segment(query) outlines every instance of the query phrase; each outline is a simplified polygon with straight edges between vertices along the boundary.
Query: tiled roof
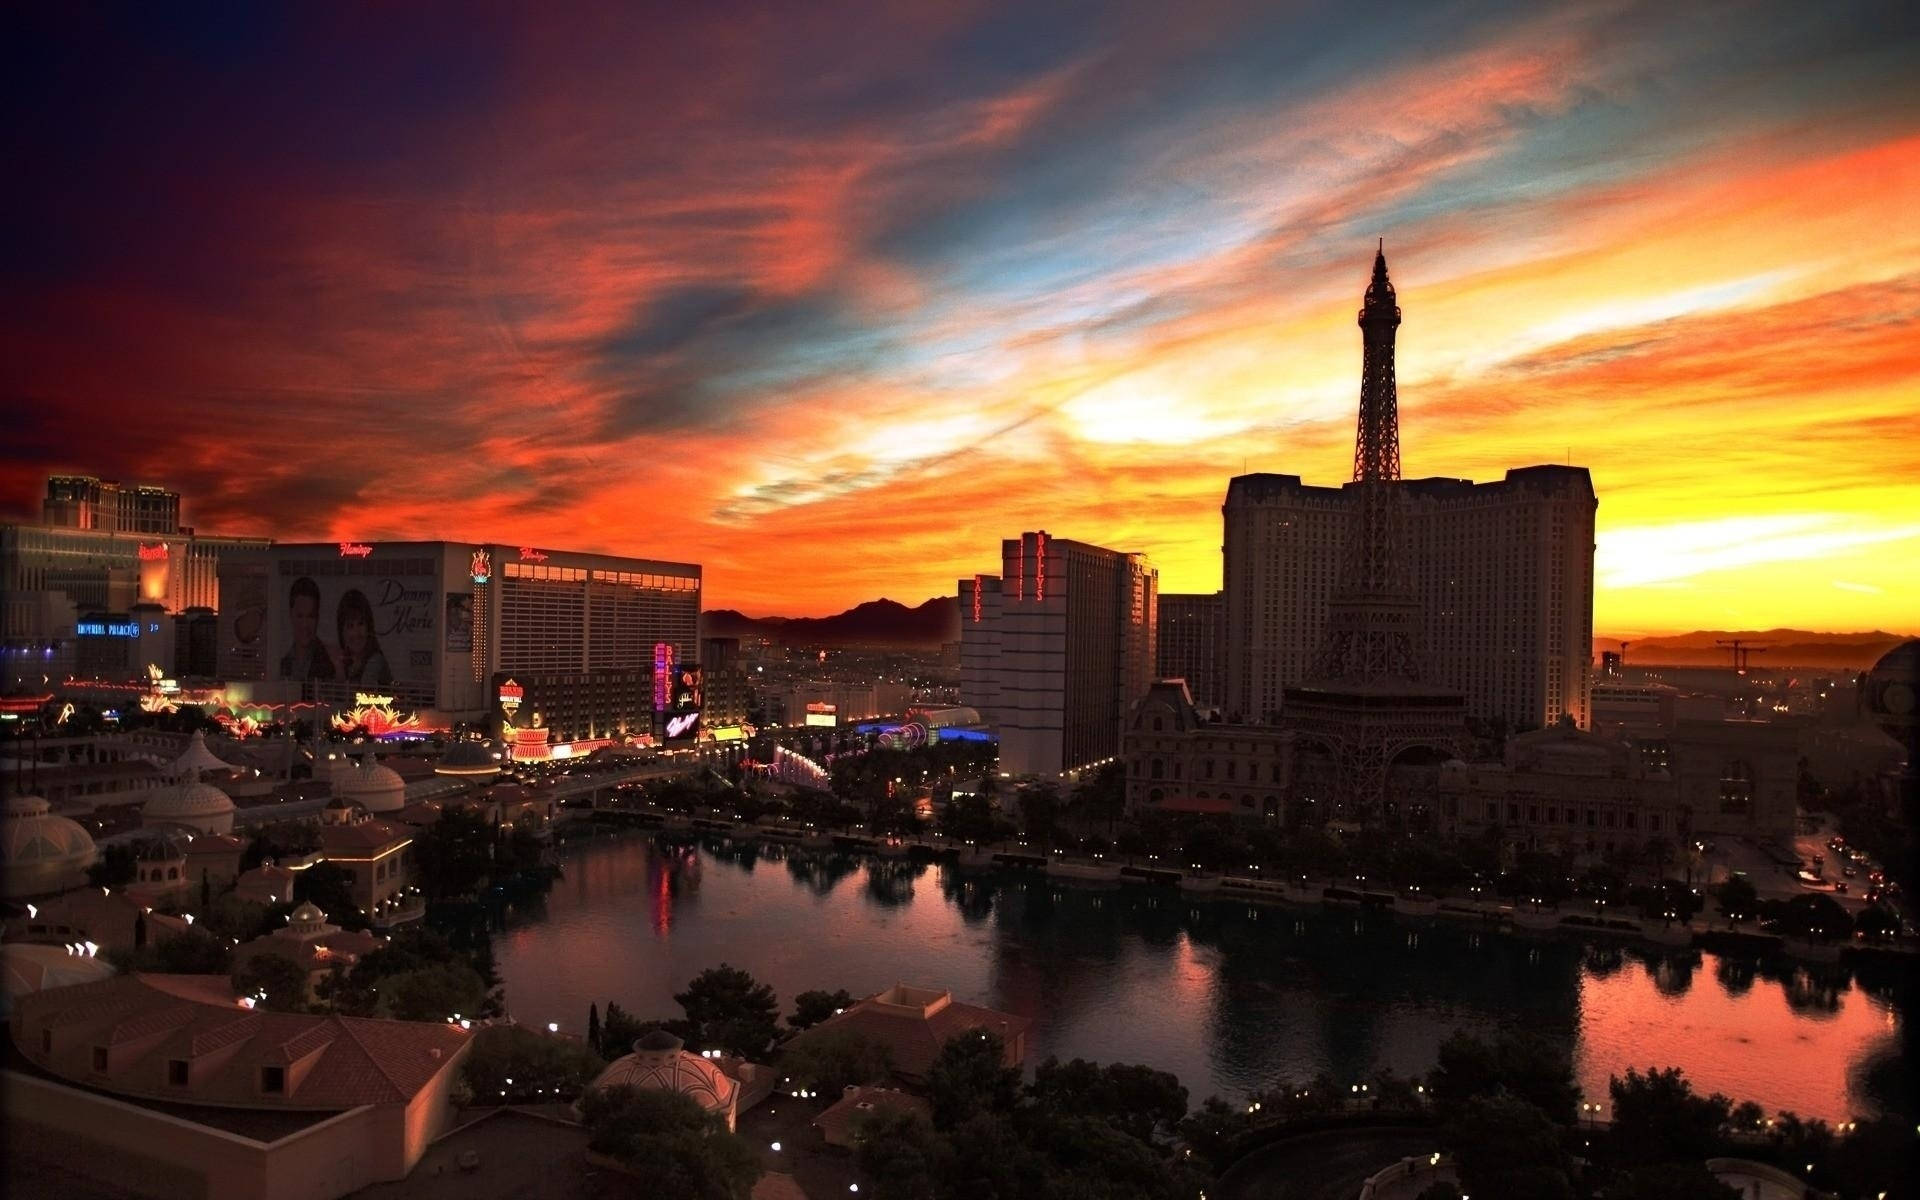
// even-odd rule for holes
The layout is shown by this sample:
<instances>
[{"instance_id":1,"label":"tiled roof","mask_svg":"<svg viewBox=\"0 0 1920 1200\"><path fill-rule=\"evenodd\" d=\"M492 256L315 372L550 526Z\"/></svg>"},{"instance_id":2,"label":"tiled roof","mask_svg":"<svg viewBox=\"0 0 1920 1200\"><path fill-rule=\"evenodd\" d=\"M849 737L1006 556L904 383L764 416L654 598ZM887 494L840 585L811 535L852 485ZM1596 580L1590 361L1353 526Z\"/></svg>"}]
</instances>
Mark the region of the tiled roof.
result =
<instances>
[{"instance_id":1,"label":"tiled roof","mask_svg":"<svg viewBox=\"0 0 1920 1200\"><path fill-rule=\"evenodd\" d=\"M815 1118L812 1124L821 1130L829 1144L845 1146L851 1144L854 1123L864 1116L895 1111L917 1112L924 1117L931 1119L931 1108L928 1102L897 1089L878 1087L855 1087L849 1089L846 1095Z\"/></svg>"},{"instance_id":2,"label":"tiled roof","mask_svg":"<svg viewBox=\"0 0 1920 1200\"><path fill-rule=\"evenodd\" d=\"M392 825L382 820L368 820L352 824L324 826L321 830L323 852L331 856L370 854L411 839L412 831Z\"/></svg>"},{"instance_id":3,"label":"tiled roof","mask_svg":"<svg viewBox=\"0 0 1920 1200\"><path fill-rule=\"evenodd\" d=\"M338 1110L362 1105L407 1103L459 1057L470 1037L452 1025L265 1012L240 1007L222 981L213 977L135 975L25 996L16 1001L12 1027L17 1051L41 1068L84 1085L133 1096L187 1103L287 1109ZM262 1093L261 1067L303 1065L285 1073L285 1094ZM182 1088L168 1084L169 1060L189 1061L189 1084ZM108 1073L92 1071L92 1048L103 1044L114 1048ZM41 1052L40 1029L54 1030L53 1052Z\"/></svg>"},{"instance_id":4,"label":"tiled roof","mask_svg":"<svg viewBox=\"0 0 1920 1200\"><path fill-rule=\"evenodd\" d=\"M796 1043L834 1031L848 1032L887 1048L895 1072L914 1078L924 1077L946 1041L962 1033L983 1029L996 1033L1005 1045L1009 1065L1018 1065L1017 1041L1031 1023L1029 1019L977 1006L948 1002L928 1015L913 1009L879 1002L886 992L864 1000L847 1010L794 1037Z\"/></svg>"}]
</instances>

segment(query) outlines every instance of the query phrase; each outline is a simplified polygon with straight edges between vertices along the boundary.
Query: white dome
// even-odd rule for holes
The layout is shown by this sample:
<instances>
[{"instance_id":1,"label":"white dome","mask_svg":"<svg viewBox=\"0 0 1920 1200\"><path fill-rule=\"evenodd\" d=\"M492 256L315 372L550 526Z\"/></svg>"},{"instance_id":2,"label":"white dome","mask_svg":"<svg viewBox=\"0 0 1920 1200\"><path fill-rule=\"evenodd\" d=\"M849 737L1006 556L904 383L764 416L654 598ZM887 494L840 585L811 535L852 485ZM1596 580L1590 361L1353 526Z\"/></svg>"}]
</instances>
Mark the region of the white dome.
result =
<instances>
[{"instance_id":1,"label":"white dome","mask_svg":"<svg viewBox=\"0 0 1920 1200\"><path fill-rule=\"evenodd\" d=\"M211 784L189 779L170 789L163 789L142 807L142 824L148 827L168 825L188 827L202 833L223 834L231 832L235 805L227 794Z\"/></svg>"},{"instance_id":2,"label":"white dome","mask_svg":"<svg viewBox=\"0 0 1920 1200\"><path fill-rule=\"evenodd\" d=\"M82 883L84 869L95 861L97 853L92 837L73 820L51 814L49 804L41 797L17 795L8 799L0 813L0 874L6 899L57 892Z\"/></svg>"},{"instance_id":3,"label":"white dome","mask_svg":"<svg viewBox=\"0 0 1920 1200\"><path fill-rule=\"evenodd\" d=\"M405 805L405 783L394 770L369 760L362 765L350 767L347 772L334 774L333 790L336 797L359 803L370 813L397 811Z\"/></svg>"},{"instance_id":4,"label":"white dome","mask_svg":"<svg viewBox=\"0 0 1920 1200\"><path fill-rule=\"evenodd\" d=\"M610 1064L591 1084L591 1090L599 1091L618 1086L674 1091L693 1099L708 1111L728 1115L730 1126L737 1084L712 1061L684 1050L679 1039L661 1031L656 1031L636 1042L634 1051Z\"/></svg>"}]
</instances>

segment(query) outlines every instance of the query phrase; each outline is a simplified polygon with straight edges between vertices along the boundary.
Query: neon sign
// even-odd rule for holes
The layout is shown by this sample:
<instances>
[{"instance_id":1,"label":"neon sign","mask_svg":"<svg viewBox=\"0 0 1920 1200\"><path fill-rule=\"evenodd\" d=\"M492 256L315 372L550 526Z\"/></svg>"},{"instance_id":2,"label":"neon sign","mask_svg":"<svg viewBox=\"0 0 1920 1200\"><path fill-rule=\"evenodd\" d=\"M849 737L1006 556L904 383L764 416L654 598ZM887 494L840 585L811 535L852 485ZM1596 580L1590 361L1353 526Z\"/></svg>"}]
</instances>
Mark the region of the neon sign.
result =
<instances>
[{"instance_id":1,"label":"neon sign","mask_svg":"<svg viewBox=\"0 0 1920 1200\"><path fill-rule=\"evenodd\" d=\"M1036 580L1035 601L1044 600L1046 592L1046 564L1045 560L1046 542L1046 536L1044 532L1037 532L1035 536L1036 562Z\"/></svg>"},{"instance_id":2,"label":"neon sign","mask_svg":"<svg viewBox=\"0 0 1920 1200\"><path fill-rule=\"evenodd\" d=\"M511 716L519 707L524 697L525 688L514 680L510 679L500 684L499 699L501 707Z\"/></svg>"},{"instance_id":3,"label":"neon sign","mask_svg":"<svg viewBox=\"0 0 1920 1200\"><path fill-rule=\"evenodd\" d=\"M975 574L972 601L972 619L976 624L982 621L983 606L982 596L984 575Z\"/></svg>"},{"instance_id":4,"label":"neon sign","mask_svg":"<svg viewBox=\"0 0 1920 1200\"><path fill-rule=\"evenodd\" d=\"M672 643L656 643L654 650L654 707L657 712L664 712L667 707L675 656L675 649Z\"/></svg>"},{"instance_id":5,"label":"neon sign","mask_svg":"<svg viewBox=\"0 0 1920 1200\"><path fill-rule=\"evenodd\" d=\"M665 735L668 739L676 739L684 737L698 724L701 714L697 711L668 718Z\"/></svg>"},{"instance_id":6,"label":"neon sign","mask_svg":"<svg viewBox=\"0 0 1920 1200\"><path fill-rule=\"evenodd\" d=\"M364 543L350 542L339 542L338 547L339 556L343 558L365 558L370 556L372 549L370 545Z\"/></svg>"},{"instance_id":7,"label":"neon sign","mask_svg":"<svg viewBox=\"0 0 1920 1200\"><path fill-rule=\"evenodd\" d=\"M139 561L165 561L169 555L168 544L164 543L153 544L140 543L137 548L137 553Z\"/></svg>"},{"instance_id":8,"label":"neon sign","mask_svg":"<svg viewBox=\"0 0 1920 1200\"><path fill-rule=\"evenodd\" d=\"M482 550L477 550L472 553L470 561L470 575L474 583L483 584L490 580L491 569L489 552Z\"/></svg>"},{"instance_id":9,"label":"neon sign","mask_svg":"<svg viewBox=\"0 0 1920 1200\"><path fill-rule=\"evenodd\" d=\"M362 707L391 707L394 697L363 692L355 692L355 705Z\"/></svg>"},{"instance_id":10,"label":"neon sign","mask_svg":"<svg viewBox=\"0 0 1920 1200\"><path fill-rule=\"evenodd\" d=\"M81 621L76 624L76 632L78 636L137 638L140 633L140 626L138 622Z\"/></svg>"},{"instance_id":11,"label":"neon sign","mask_svg":"<svg viewBox=\"0 0 1920 1200\"><path fill-rule=\"evenodd\" d=\"M548 554L529 546L523 546L519 548L520 560L526 561L543 562L548 560Z\"/></svg>"}]
</instances>

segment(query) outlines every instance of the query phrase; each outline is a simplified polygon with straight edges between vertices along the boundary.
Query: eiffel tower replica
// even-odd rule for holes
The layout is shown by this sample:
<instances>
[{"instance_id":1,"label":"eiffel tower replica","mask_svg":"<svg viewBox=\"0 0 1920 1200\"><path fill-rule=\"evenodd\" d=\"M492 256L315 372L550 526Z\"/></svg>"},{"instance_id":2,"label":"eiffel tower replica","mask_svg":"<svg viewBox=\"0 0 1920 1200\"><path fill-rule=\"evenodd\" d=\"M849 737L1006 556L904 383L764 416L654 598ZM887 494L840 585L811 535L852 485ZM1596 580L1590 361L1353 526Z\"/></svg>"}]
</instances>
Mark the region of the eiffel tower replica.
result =
<instances>
[{"instance_id":1,"label":"eiffel tower replica","mask_svg":"<svg viewBox=\"0 0 1920 1200\"><path fill-rule=\"evenodd\" d=\"M1382 241L1358 319L1363 335L1363 373L1352 482L1354 494L1341 577L1329 601L1325 639L1308 680L1283 692L1282 720L1301 746L1319 746L1333 762L1335 812L1364 819L1386 810L1388 767L1402 755L1417 748L1448 757L1460 755L1466 743L1464 696L1430 680L1420 648L1423 613L1403 561L1405 499L1399 486L1400 462L1394 347L1401 314L1388 274Z\"/></svg>"}]
</instances>

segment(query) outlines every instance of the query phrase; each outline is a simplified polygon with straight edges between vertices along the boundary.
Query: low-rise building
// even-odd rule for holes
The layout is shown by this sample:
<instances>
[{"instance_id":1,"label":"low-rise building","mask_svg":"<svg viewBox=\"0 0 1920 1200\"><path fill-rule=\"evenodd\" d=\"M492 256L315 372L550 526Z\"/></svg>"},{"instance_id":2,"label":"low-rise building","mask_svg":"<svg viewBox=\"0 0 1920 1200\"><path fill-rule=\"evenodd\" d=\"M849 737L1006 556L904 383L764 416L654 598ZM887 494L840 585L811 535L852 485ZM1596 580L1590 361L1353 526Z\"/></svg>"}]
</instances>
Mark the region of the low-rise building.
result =
<instances>
[{"instance_id":1,"label":"low-rise building","mask_svg":"<svg viewBox=\"0 0 1920 1200\"><path fill-rule=\"evenodd\" d=\"M352 875L351 891L356 905L372 919L401 904L409 888L407 847L413 842L411 829L368 816L355 808L343 812L334 809L321 829L321 853L326 862L344 869Z\"/></svg>"},{"instance_id":2,"label":"low-rise building","mask_svg":"<svg viewBox=\"0 0 1920 1200\"><path fill-rule=\"evenodd\" d=\"M826 1144L850 1150L856 1146L861 1124L864 1120L901 1113L915 1114L931 1122L931 1105L925 1100L895 1088L857 1085L848 1087L843 1097L814 1119L811 1126L820 1132Z\"/></svg>"},{"instance_id":3,"label":"low-rise building","mask_svg":"<svg viewBox=\"0 0 1920 1200\"><path fill-rule=\"evenodd\" d=\"M289 916L287 924L269 934L248 941L234 949L234 964L236 968L262 955L275 955L292 960L309 973L309 994L336 966L350 968L362 957L388 941L366 930L349 931L329 922L325 913L309 902L299 905Z\"/></svg>"},{"instance_id":4,"label":"low-rise building","mask_svg":"<svg viewBox=\"0 0 1920 1200\"><path fill-rule=\"evenodd\" d=\"M71 1147L70 1168L119 1189L150 1195L200 1195L245 1200L330 1200L377 1181L402 1179L451 1122L453 1085L471 1037L457 1025L267 1012L246 1006L218 976L133 975L20 996L10 1025L14 1053L5 1070L9 1120L36 1138Z\"/></svg>"},{"instance_id":5,"label":"low-rise building","mask_svg":"<svg viewBox=\"0 0 1920 1200\"><path fill-rule=\"evenodd\" d=\"M1294 735L1277 726L1229 724L1205 721L1196 709L1184 680L1159 680L1130 709L1123 744L1129 812L1156 811L1223 814L1249 818L1279 819L1293 780Z\"/></svg>"},{"instance_id":6,"label":"low-rise building","mask_svg":"<svg viewBox=\"0 0 1920 1200\"><path fill-rule=\"evenodd\" d=\"M1029 1019L979 1006L954 1002L951 991L895 985L796 1035L788 1044L798 1045L848 1034L885 1048L896 1074L909 1081L922 1082L945 1044L950 1038L977 1031L990 1032L1001 1038L1004 1064L1014 1068L1023 1064Z\"/></svg>"}]
</instances>

